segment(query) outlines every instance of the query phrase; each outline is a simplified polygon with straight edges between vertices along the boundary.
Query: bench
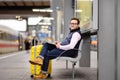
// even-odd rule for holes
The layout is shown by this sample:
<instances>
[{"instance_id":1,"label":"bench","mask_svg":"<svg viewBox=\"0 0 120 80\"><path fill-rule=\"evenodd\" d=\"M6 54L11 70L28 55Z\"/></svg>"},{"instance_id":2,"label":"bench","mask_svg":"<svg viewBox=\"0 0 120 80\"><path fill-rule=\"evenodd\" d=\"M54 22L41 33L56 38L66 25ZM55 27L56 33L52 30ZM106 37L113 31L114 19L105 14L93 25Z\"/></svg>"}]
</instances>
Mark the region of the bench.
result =
<instances>
[{"instance_id":1,"label":"bench","mask_svg":"<svg viewBox=\"0 0 120 80\"><path fill-rule=\"evenodd\" d=\"M82 39L79 45L79 49L73 49L67 50L61 53L56 59L59 60L65 60L67 62L68 61L72 62L72 77L74 80L74 75L75 67L76 63L80 60L81 56L82 51L81 53L83 41L83 39ZM67 51L73 51L71 50L76 50L78 54L77 57L74 58L70 57L66 57L60 55L64 54L69 52ZM67 64L66 65L67 67Z\"/></svg>"}]
</instances>

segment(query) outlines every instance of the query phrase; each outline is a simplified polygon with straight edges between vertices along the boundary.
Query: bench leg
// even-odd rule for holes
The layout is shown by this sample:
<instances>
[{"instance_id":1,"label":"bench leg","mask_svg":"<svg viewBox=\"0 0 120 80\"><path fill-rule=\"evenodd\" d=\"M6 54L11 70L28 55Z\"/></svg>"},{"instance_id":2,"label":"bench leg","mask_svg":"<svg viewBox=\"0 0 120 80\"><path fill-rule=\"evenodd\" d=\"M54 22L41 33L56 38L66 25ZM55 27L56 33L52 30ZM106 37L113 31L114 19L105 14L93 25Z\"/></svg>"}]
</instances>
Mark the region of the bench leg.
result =
<instances>
[{"instance_id":1,"label":"bench leg","mask_svg":"<svg viewBox=\"0 0 120 80\"><path fill-rule=\"evenodd\" d=\"M74 80L75 76L75 67L76 63L72 63L72 76L73 80Z\"/></svg>"},{"instance_id":2,"label":"bench leg","mask_svg":"<svg viewBox=\"0 0 120 80\"><path fill-rule=\"evenodd\" d=\"M66 69L68 69L68 60L66 60Z\"/></svg>"}]
</instances>

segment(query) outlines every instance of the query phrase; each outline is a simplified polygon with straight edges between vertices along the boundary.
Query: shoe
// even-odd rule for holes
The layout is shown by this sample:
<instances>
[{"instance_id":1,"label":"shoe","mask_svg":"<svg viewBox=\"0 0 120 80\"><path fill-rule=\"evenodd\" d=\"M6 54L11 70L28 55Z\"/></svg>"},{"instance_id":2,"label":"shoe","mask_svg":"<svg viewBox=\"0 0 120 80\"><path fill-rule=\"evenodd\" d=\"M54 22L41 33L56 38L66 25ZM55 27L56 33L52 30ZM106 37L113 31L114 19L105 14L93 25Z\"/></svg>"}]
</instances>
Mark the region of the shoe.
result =
<instances>
[{"instance_id":1,"label":"shoe","mask_svg":"<svg viewBox=\"0 0 120 80\"><path fill-rule=\"evenodd\" d=\"M36 79L46 79L47 78L47 74L43 73L38 74L40 75L34 75L33 78Z\"/></svg>"},{"instance_id":2,"label":"shoe","mask_svg":"<svg viewBox=\"0 0 120 80\"><path fill-rule=\"evenodd\" d=\"M37 58L34 60L29 60L30 63L36 65L42 65L43 63L43 59L38 57L39 58Z\"/></svg>"}]
</instances>

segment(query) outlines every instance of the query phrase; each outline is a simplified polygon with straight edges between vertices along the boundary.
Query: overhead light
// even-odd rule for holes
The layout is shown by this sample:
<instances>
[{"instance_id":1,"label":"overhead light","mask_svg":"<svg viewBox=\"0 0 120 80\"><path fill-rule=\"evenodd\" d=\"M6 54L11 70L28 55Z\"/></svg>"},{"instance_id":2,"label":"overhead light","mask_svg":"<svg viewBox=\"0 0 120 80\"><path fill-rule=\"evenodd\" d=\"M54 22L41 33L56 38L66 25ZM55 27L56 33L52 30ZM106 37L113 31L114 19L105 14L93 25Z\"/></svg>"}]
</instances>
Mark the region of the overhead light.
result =
<instances>
[{"instance_id":1,"label":"overhead light","mask_svg":"<svg viewBox=\"0 0 120 80\"><path fill-rule=\"evenodd\" d=\"M53 10L49 9L32 9L33 12L53 12Z\"/></svg>"},{"instance_id":2,"label":"overhead light","mask_svg":"<svg viewBox=\"0 0 120 80\"><path fill-rule=\"evenodd\" d=\"M41 22L37 23L40 25L51 25L51 23Z\"/></svg>"},{"instance_id":3,"label":"overhead light","mask_svg":"<svg viewBox=\"0 0 120 80\"><path fill-rule=\"evenodd\" d=\"M39 12L39 9L32 9L33 12Z\"/></svg>"},{"instance_id":4,"label":"overhead light","mask_svg":"<svg viewBox=\"0 0 120 80\"><path fill-rule=\"evenodd\" d=\"M18 21L22 21L23 19L22 18L18 18Z\"/></svg>"},{"instance_id":5,"label":"overhead light","mask_svg":"<svg viewBox=\"0 0 120 80\"><path fill-rule=\"evenodd\" d=\"M18 21L22 21L23 20L21 16L16 16L16 18Z\"/></svg>"},{"instance_id":6,"label":"overhead light","mask_svg":"<svg viewBox=\"0 0 120 80\"><path fill-rule=\"evenodd\" d=\"M20 18L20 16L16 16L16 18Z\"/></svg>"},{"instance_id":7,"label":"overhead light","mask_svg":"<svg viewBox=\"0 0 120 80\"><path fill-rule=\"evenodd\" d=\"M47 9L46 12L53 12L53 10Z\"/></svg>"},{"instance_id":8,"label":"overhead light","mask_svg":"<svg viewBox=\"0 0 120 80\"><path fill-rule=\"evenodd\" d=\"M82 12L84 10L75 10L75 12Z\"/></svg>"},{"instance_id":9,"label":"overhead light","mask_svg":"<svg viewBox=\"0 0 120 80\"><path fill-rule=\"evenodd\" d=\"M55 20L54 19L53 17L43 17L43 19Z\"/></svg>"},{"instance_id":10,"label":"overhead light","mask_svg":"<svg viewBox=\"0 0 120 80\"><path fill-rule=\"evenodd\" d=\"M76 0L79 1L94 1L92 0Z\"/></svg>"}]
</instances>

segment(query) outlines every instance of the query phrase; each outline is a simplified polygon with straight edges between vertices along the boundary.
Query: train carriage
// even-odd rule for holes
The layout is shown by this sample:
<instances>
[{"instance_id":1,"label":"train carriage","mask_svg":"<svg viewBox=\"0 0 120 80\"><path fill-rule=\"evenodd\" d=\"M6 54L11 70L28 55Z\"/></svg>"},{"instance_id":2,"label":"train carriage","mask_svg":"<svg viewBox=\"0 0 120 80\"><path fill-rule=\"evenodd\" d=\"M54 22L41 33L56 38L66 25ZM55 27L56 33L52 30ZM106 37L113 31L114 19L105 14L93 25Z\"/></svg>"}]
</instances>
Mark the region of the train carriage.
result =
<instances>
[{"instance_id":1,"label":"train carriage","mask_svg":"<svg viewBox=\"0 0 120 80\"><path fill-rule=\"evenodd\" d=\"M6 26L2 25L0 25L0 53L5 53L17 51L19 50L19 39L18 41L19 32L16 31Z\"/></svg>"}]
</instances>

